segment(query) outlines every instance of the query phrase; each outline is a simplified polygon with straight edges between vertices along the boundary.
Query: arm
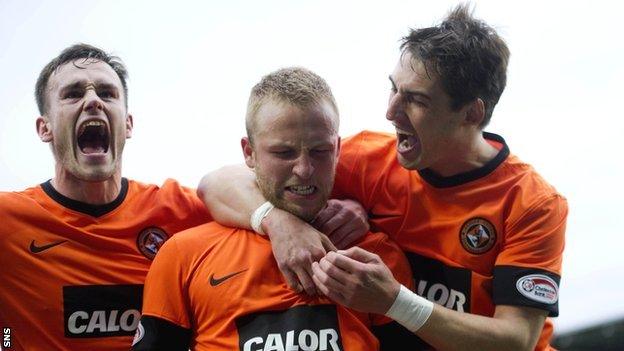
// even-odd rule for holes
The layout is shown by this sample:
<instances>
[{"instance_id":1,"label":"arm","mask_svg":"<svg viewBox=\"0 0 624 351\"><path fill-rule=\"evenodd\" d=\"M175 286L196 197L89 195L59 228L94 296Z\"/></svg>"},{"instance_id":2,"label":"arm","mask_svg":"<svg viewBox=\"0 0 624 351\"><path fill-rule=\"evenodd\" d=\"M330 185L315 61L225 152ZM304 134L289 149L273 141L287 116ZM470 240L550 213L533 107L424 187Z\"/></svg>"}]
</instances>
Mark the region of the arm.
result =
<instances>
[{"instance_id":1,"label":"arm","mask_svg":"<svg viewBox=\"0 0 624 351\"><path fill-rule=\"evenodd\" d=\"M298 291L303 287L309 294L316 294L316 289L311 277L311 263L323 257L327 251L336 249L327 237L313 227L287 212L275 207L262 222L262 228L270 237L275 258L289 286ZM253 211L266 201L257 186L254 173L244 165L235 165L221 168L204 176L198 187L197 194L204 202L215 220L224 225L251 229L249 220ZM314 224L322 231L327 231L341 244L349 240L353 240L368 231L368 221L360 219L365 211L350 201L341 206L342 202L335 200L324 210L319 215Z\"/></svg>"},{"instance_id":2,"label":"arm","mask_svg":"<svg viewBox=\"0 0 624 351\"><path fill-rule=\"evenodd\" d=\"M185 351L189 350L191 335L191 331L168 321L160 318L148 316L142 316L132 346L132 351Z\"/></svg>"},{"instance_id":3,"label":"arm","mask_svg":"<svg viewBox=\"0 0 624 351\"><path fill-rule=\"evenodd\" d=\"M420 329L414 331L416 335L437 349L444 350L469 349L490 350L529 350L535 347L548 311L533 308L497 305L493 318L454 311L435 304L433 310ZM360 248L355 247L348 250L330 253L318 263L313 264L314 280L319 290L333 300L348 307L361 311L385 314L390 309L399 293L400 285L379 257Z\"/></svg>"},{"instance_id":4,"label":"arm","mask_svg":"<svg viewBox=\"0 0 624 351\"><path fill-rule=\"evenodd\" d=\"M215 220L221 224L227 226L252 230L249 220L254 210L266 201L257 187L254 173L244 165L229 165L221 168L205 175L201 180L197 189L197 195L204 203Z\"/></svg>"}]
</instances>

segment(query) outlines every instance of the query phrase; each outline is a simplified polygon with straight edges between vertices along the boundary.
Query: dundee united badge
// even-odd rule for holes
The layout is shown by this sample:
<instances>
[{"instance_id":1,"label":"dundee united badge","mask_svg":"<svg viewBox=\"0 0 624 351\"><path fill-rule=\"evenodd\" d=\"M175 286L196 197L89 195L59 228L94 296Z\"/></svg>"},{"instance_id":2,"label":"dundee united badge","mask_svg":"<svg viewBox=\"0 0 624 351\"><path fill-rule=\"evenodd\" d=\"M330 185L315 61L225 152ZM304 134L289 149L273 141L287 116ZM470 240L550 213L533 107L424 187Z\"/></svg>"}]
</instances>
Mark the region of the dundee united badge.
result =
<instances>
[{"instance_id":1,"label":"dundee united badge","mask_svg":"<svg viewBox=\"0 0 624 351\"><path fill-rule=\"evenodd\" d=\"M460 231L460 241L465 250L474 254L483 254L492 248L496 241L496 231L493 225L487 220L483 218L476 217L469 220L464 223Z\"/></svg>"},{"instance_id":2,"label":"dundee united badge","mask_svg":"<svg viewBox=\"0 0 624 351\"><path fill-rule=\"evenodd\" d=\"M148 227L140 232L137 238L137 246L140 252L146 257L152 261L159 249L164 243L168 239L168 235L161 229L157 227Z\"/></svg>"}]
</instances>

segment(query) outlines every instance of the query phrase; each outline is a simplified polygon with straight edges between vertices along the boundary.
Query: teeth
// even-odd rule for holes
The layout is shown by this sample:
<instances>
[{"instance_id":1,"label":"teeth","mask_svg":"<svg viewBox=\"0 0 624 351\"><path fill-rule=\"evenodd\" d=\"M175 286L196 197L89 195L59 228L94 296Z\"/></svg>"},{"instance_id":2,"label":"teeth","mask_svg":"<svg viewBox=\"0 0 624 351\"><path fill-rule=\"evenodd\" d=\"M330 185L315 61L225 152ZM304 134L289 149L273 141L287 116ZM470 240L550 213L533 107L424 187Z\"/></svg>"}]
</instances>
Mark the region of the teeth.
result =
<instances>
[{"instance_id":1,"label":"teeth","mask_svg":"<svg viewBox=\"0 0 624 351\"><path fill-rule=\"evenodd\" d=\"M315 187L313 186L307 185L309 186L290 186L289 189L290 191L299 195L309 195L313 193L315 189Z\"/></svg>"},{"instance_id":2,"label":"teeth","mask_svg":"<svg viewBox=\"0 0 624 351\"><path fill-rule=\"evenodd\" d=\"M105 126L105 124L103 121L97 120L91 120L82 124L79 129L79 135L84 131L86 127L92 126L96 127Z\"/></svg>"},{"instance_id":3,"label":"teeth","mask_svg":"<svg viewBox=\"0 0 624 351\"><path fill-rule=\"evenodd\" d=\"M406 149L410 147L410 143L409 143L408 139L405 139L400 142L400 146L405 149Z\"/></svg>"},{"instance_id":4,"label":"teeth","mask_svg":"<svg viewBox=\"0 0 624 351\"><path fill-rule=\"evenodd\" d=\"M396 132L399 134L401 134L409 136L414 136L414 133L408 132L404 130L396 128Z\"/></svg>"}]
</instances>

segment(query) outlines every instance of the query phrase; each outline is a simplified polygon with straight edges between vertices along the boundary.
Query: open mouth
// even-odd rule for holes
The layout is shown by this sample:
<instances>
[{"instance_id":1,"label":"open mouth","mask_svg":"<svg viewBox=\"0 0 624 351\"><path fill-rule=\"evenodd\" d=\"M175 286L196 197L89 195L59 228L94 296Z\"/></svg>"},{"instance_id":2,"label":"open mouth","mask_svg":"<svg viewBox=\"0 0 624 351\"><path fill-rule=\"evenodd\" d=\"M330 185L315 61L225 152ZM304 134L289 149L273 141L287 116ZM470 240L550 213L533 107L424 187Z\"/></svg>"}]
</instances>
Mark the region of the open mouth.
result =
<instances>
[{"instance_id":1,"label":"open mouth","mask_svg":"<svg viewBox=\"0 0 624 351\"><path fill-rule=\"evenodd\" d=\"M83 123L78 129L77 138L78 147L83 154L102 154L107 152L109 148L109 143L110 139L107 125L102 121L96 120L92 120Z\"/></svg>"},{"instance_id":2,"label":"open mouth","mask_svg":"<svg viewBox=\"0 0 624 351\"><path fill-rule=\"evenodd\" d=\"M406 132L402 130L397 130L398 151L401 153L409 152L418 146L420 142L416 135L411 133Z\"/></svg>"},{"instance_id":3,"label":"open mouth","mask_svg":"<svg viewBox=\"0 0 624 351\"><path fill-rule=\"evenodd\" d=\"M314 186L310 185L305 185L307 186L290 186L286 187L286 190L300 196L307 196L312 194L318 189Z\"/></svg>"}]
</instances>

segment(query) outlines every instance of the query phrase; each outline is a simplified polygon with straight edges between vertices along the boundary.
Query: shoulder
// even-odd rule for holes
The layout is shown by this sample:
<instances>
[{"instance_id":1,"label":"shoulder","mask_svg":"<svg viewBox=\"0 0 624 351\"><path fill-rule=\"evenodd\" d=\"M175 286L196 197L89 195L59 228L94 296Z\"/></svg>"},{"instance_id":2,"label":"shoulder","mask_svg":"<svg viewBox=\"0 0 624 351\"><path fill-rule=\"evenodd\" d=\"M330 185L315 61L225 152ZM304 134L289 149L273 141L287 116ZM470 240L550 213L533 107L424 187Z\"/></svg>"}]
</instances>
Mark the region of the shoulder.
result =
<instances>
[{"instance_id":1,"label":"shoulder","mask_svg":"<svg viewBox=\"0 0 624 351\"><path fill-rule=\"evenodd\" d=\"M557 207L567 208L567 199L557 191L554 186L548 182L529 164L522 161L515 155L510 155L501 166L501 170L500 175L503 181L508 181L510 184L510 193L514 198L516 203L528 209L541 207L544 203L549 203Z\"/></svg>"},{"instance_id":2,"label":"shoulder","mask_svg":"<svg viewBox=\"0 0 624 351\"><path fill-rule=\"evenodd\" d=\"M396 148L396 138L393 134L379 132L368 131L364 131L346 138L342 140L338 169L339 174L346 172L369 173L373 172L374 174L386 172L390 168L401 168L397 161Z\"/></svg>"},{"instance_id":3,"label":"shoulder","mask_svg":"<svg viewBox=\"0 0 624 351\"><path fill-rule=\"evenodd\" d=\"M361 153L385 153L393 151L396 141L396 137L389 133L377 132L365 130L352 136L343 139L341 145L342 150L345 151L353 152L357 151Z\"/></svg>"},{"instance_id":4,"label":"shoulder","mask_svg":"<svg viewBox=\"0 0 624 351\"><path fill-rule=\"evenodd\" d=\"M37 203L37 198L43 193L40 186L36 185L37 186L30 187L21 191L4 191L0 192L0 208L3 212L10 211L23 211L23 207L27 207L33 205Z\"/></svg>"},{"instance_id":5,"label":"shoulder","mask_svg":"<svg viewBox=\"0 0 624 351\"><path fill-rule=\"evenodd\" d=\"M197 196L195 189L183 186L175 180L171 179L167 179L162 185L148 184L133 180L128 180L128 198L139 203L149 202L152 205L159 205L167 207L178 208L195 209L199 208L205 210L203 204Z\"/></svg>"},{"instance_id":6,"label":"shoulder","mask_svg":"<svg viewBox=\"0 0 624 351\"><path fill-rule=\"evenodd\" d=\"M129 191L135 192L146 193L144 192L153 193L194 193L195 190L191 188L183 186L176 180L168 178L160 186L155 184L144 183L136 180L128 179L128 183Z\"/></svg>"},{"instance_id":7,"label":"shoulder","mask_svg":"<svg viewBox=\"0 0 624 351\"><path fill-rule=\"evenodd\" d=\"M181 231L173 235L165 244L174 245L179 249L186 253L197 252L202 254L217 248L229 248L234 249L249 240L256 241L264 239L251 231L244 229L227 227L213 221Z\"/></svg>"},{"instance_id":8,"label":"shoulder","mask_svg":"<svg viewBox=\"0 0 624 351\"><path fill-rule=\"evenodd\" d=\"M216 222L210 222L183 230L173 235L167 242L172 241L180 249L191 252L192 251L202 251L214 245L218 242L228 237L239 229L222 226Z\"/></svg>"}]
</instances>

